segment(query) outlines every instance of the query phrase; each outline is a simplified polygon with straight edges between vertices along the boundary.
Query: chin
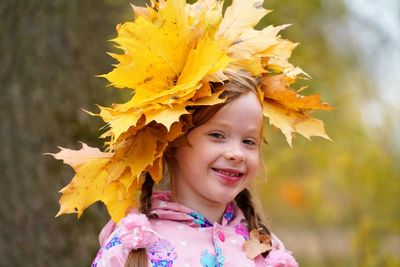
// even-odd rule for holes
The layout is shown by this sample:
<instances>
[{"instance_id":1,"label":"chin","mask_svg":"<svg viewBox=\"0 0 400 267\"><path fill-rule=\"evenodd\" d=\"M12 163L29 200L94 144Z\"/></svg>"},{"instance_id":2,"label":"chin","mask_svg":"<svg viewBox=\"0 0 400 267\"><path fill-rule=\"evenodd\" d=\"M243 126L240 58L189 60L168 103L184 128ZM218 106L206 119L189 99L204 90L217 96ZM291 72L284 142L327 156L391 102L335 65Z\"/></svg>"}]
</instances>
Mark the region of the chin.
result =
<instances>
[{"instance_id":1,"label":"chin","mask_svg":"<svg viewBox=\"0 0 400 267\"><path fill-rule=\"evenodd\" d=\"M218 194L214 199L215 202L217 202L221 203L226 204L234 200L237 195L238 195L240 191L239 192L235 192L238 190L226 189L225 190L221 190Z\"/></svg>"}]
</instances>

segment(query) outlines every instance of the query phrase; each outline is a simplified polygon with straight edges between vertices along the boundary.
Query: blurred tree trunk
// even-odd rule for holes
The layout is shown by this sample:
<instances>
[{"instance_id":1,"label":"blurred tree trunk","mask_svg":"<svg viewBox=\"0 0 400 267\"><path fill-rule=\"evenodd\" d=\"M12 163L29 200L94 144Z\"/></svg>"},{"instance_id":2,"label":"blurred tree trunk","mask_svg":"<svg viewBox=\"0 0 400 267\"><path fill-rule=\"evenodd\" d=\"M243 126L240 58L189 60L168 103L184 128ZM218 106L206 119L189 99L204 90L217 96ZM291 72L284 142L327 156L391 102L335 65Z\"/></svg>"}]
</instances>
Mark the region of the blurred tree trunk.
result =
<instances>
[{"instance_id":1,"label":"blurred tree trunk","mask_svg":"<svg viewBox=\"0 0 400 267\"><path fill-rule=\"evenodd\" d=\"M58 190L68 183L73 172L47 156L42 155L46 152L55 152L58 144L67 147L78 147L78 140L91 143L97 142L98 129L102 123L85 114L81 109L96 110L94 103L109 104L111 94L109 89L104 88L106 83L93 75L107 72L111 63L105 52L110 49L107 40L116 35L114 28L118 14L129 9L128 1L96 1L92 0L46 1L39 0L21 1L0 1L0 82L1 86L0 105L0 138L1 142L0 159L0 175L2 180L0 188L0 217L1 223L0 266L88 266L98 249L97 234L106 220L106 212L99 212L99 206L92 208L78 221L75 216L54 217L58 210Z\"/></svg>"}]
</instances>

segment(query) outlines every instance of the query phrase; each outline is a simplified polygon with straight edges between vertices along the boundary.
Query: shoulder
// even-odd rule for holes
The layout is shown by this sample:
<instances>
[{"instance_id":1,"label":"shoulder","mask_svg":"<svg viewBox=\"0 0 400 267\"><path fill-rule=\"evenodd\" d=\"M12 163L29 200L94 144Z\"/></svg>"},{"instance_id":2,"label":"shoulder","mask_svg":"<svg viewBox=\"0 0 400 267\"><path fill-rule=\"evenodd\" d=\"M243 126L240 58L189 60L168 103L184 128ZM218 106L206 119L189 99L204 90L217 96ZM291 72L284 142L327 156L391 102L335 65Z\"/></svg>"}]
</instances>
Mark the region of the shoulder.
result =
<instances>
[{"instance_id":1,"label":"shoulder","mask_svg":"<svg viewBox=\"0 0 400 267\"><path fill-rule=\"evenodd\" d=\"M130 251L142 248L146 248L157 234L154 230L149 220L145 215L134 212L131 212L117 224L111 221L104 227L99 236L99 239L101 247L91 267L110 266L124 266Z\"/></svg>"},{"instance_id":2,"label":"shoulder","mask_svg":"<svg viewBox=\"0 0 400 267\"><path fill-rule=\"evenodd\" d=\"M292 255L292 252L287 250L286 249L282 241L277 238L274 234L271 234L272 249L264 260L264 266L271 267L279 266L290 267L297 267L299 266L295 259Z\"/></svg>"}]
</instances>

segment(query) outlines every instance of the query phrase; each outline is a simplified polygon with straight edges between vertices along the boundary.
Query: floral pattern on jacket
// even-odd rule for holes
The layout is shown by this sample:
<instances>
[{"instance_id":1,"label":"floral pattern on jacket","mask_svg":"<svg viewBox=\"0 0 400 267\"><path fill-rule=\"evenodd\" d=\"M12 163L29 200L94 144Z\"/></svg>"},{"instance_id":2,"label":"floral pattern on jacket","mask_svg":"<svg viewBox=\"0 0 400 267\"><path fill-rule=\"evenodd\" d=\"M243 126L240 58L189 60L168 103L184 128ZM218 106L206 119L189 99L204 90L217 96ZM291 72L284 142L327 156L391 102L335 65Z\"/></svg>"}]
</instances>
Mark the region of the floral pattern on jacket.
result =
<instances>
[{"instance_id":1,"label":"floral pattern on jacket","mask_svg":"<svg viewBox=\"0 0 400 267\"><path fill-rule=\"evenodd\" d=\"M91 267L110 266L115 267L124 266L130 251L141 248L146 248L150 267L171 267L175 266L196 267L298 267L297 262L285 248L281 241L272 234L273 249L265 259L261 255L252 260L247 257L243 249L243 244L248 238L249 233L246 221L240 209L232 203L228 203L221 223L212 223L201 214L182 205L171 202L171 192L157 192L153 194L151 216L147 217L134 211L130 213L117 225L110 221L103 229L99 237L101 247Z\"/></svg>"}]
</instances>

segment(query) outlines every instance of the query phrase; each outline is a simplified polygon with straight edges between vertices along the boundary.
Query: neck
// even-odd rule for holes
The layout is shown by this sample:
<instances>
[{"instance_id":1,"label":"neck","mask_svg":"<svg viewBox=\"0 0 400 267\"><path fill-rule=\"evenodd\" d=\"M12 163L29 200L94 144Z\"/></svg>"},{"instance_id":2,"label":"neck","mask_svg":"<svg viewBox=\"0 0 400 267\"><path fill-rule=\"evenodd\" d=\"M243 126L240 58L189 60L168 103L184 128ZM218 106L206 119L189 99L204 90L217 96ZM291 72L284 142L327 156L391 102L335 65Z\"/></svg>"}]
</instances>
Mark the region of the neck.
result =
<instances>
[{"instance_id":1,"label":"neck","mask_svg":"<svg viewBox=\"0 0 400 267\"><path fill-rule=\"evenodd\" d=\"M220 203L207 200L200 197L194 197L191 195L183 192L179 192L179 190L174 190L172 196L172 200L177 203L179 203L189 208L198 212L207 218L210 222L215 223L213 222L221 223L222 221L223 214L226 208L226 203Z\"/></svg>"}]
</instances>

